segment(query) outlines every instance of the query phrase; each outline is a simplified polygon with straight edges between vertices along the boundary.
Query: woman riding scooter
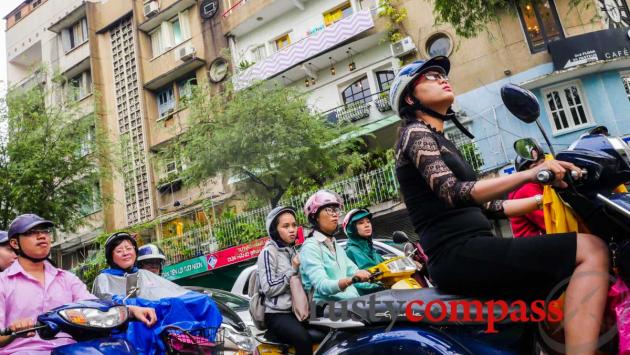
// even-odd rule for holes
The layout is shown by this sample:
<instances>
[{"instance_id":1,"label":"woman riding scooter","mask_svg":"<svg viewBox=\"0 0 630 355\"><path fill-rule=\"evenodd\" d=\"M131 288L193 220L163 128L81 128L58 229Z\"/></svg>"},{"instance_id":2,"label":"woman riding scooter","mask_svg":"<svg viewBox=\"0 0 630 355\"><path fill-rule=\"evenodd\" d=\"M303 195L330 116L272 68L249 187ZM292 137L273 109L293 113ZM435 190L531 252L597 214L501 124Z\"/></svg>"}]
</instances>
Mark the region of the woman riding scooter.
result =
<instances>
[{"instance_id":1,"label":"woman riding scooter","mask_svg":"<svg viewBox=\"0 0 630 355\"><path fill-rule=\"evenodd\" d=\"M115 303L134 304L155 308L158 318L158 325L152 329L138 326L128 328L127 339L135 345L140 352L153 354L163 352L161 340L163 335L163 330L172 325L188 330L208 328L218 328L222 321L221 313L212 299L203 294L190 291L152 272L136 268L138 250L136 241L129 233L119 232L111 235L105 242L105 254L109 268L105 269L96 278L93 284L93 294L102 299L111 300Z\"/></svg>"},{"instance_id":2,"label":"woman riding scooter","mask_svg":"<svg viewBox=\"0 0 630 355\"><path fill-rule=\"evenodd\" d=\"M376 265L384 261L383 257L379 254L373 246L372 239L372 215L368 209L363 208L354 209L347 213L343 221L342 228L348 239L345 249L346 253L351 260L356 264L359 269L367 269ZM361 295L372 293L384 289L377 284L370 284L362 283L355 286Z\"/></svg>"},{"instance_id":3,"label":"woman riding scooter","mask_svg":"<svg viewBox=\"0 0 630 355\"><path fill-rule=\"evenodd\" d=\"M358 297L359 294L352 281L354 275L363 282L368 281L370 277L370 273L364 270L359 270L355 264L349 259L344 250L337 243L332 234L337 230L342 206L342 199L336 194L326 190L319 190L308 199L304 207L304 212L313 227L313 231L302 247L300 253L300 269L305 289L314 289L314 301L341 300Z\"/></svg>"},{"instance_id":4,"label":"woman riding scooter","mask_svg":"<svg viewBox=\"0 0 630 355\"><path fill-rule=\"evenodd\" d=\"M553 239L542 236L528 238L495 238L491 224L482 210L513 216L525 214L541 207L535 197L517 200L501 201L497 199L527 182L534 181L539 170L550 170L555 176L555 184L562 188L568 186L563 180L566 171L573 171L581 177L581 170L572 164L554 160L546 161L533 169L495 178L478 180L474 170L464 159L462 153L444 134L444 122L455 117L451 107L455 98L447 76L451 65L447 57L439 56L426 61L416 61L402 68L393 81L390 92L391 107L402 119L401 128L396 146L396 173L405 203L421 243L429 258L429 272L437 287L448 293L477 296L545 299L553 288L564 280L571 278L566 291L565 314L573 315L564 319L567 353L576 353L579 347L586 353L594 353L601 324L607 295L609 259L606 244L594 235L570 233L554 235ZM453 123L468 134L461 124L454 119Z\"/></svg>"}]
</instances>

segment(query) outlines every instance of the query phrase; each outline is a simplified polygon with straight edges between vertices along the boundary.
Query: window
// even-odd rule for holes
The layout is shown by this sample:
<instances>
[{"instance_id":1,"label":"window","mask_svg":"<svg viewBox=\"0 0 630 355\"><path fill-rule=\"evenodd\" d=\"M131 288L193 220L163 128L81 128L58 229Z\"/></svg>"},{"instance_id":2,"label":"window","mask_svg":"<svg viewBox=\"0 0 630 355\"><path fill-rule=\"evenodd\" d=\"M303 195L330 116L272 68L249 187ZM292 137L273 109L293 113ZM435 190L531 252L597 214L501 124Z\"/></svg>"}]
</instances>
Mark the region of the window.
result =
<instances>
[{"instance_id":1,"label":"window","mask_svg":"<svg viewBox=\"0 0 630 355\"><path fill-rule=\"evenodd\" d=\"M172 20L171 20L170 24L172 32L173 40L174 44L176 45L182 42L184 40L183 39L180 22L179 18L178 17Z\"/></svg>"},{"instance_id":2,"label":"window","mask_svg":"<svg viewBox=\"0 0 630 355\"><path fill-rule=\"evenodd\" d=\"M394 80L395 76L394 72L390 70L387 70L383 71L378 71L376 72L377 80L379 87L379 91L382 92L388 90L389 90L392 81Z\"/></svg>"},{"instance_id":3,"label":"window","mask_svg":"<svg viewBox=\"0 0 630 355\"><path fill-rule=\"evenodd\" d=\"M92 80L90 71L85 71L71 78L68 82L68 95L71 100L80 100L92 93Z\"/></svg>"},{"instance_id":4,"label":"window","mask_svg":"<svg viewBox=\"0 0 630 355\"><path fill-rule=\"evenodd\" d=\"M37 0L32 3L32 8L35 8L41 4L41 0Z\"/></svg>"},{"instance_id":5,"label":"window","mask_svg":"<svg viewBox=\"0 0 630 355\"><path fill-rule=\"evenodd\" d=\"M91 190L83 199L82 203L80 207L80 211L83 216L89 215L101 210L101 200L100 183L96 181L92 186Z\"/></svg>"},{"instance_id":6,"label":"window","mask_svg":"<svg viewBox=\"0 0 630 355\"><path fill-rule=\"evenodd\" d=\"M621 73L621 76L622 82L628 98L630 101L630 72L623 72L625 73Z\"/></svg>"},{"instance_id":7,"label":"window","mask_svg":"<svg viewBox=\"0 0 630 355\"><path fill-rule=\"evenodd\" d=\"M253 56L251 56L254 62L258 62L261 61L266 58L266 50L264 45L259 45L261 46L256 47L251 51L252 55Z\"/></svg>"},{"instance_id":8,"label":"window","mask_svg":"<svg viewBox=\"0 0 630 355\"><path fill-rule=\"evenodd\" d=\"M172 85L157 93L158 108L159 118L165 117L174 111L175 105L175 100L174 93Z\"/></svg>"},{"instance_id":9,"label":"window","mask_svg":"<svg viewBox=\"0 0 630 355\"><path fill-rule=\"evenodd\" d=\"M96 141L96 129L95 125L91 125L88 130L85 136L81 141L80 154L83 157L89 155L92 151L94 145Z\"/></svg>"},{"instance_id":10,"label":"window","mask_svg":"<svg viewBox=\"0 0 630 355\"><path fill-rule=\"evenodd\" d=\"M71 26L63 30L62 35L62 40L64 51L67 52L78 46L82 44L88 40L88 36L87 19L83 18Z\"/></svg>"},{"instance_id":11,"label":"window","mask_svg":"<svg viewBox=\"0 0 630 355\"><path fill-rule=\"evenodd\" d=\"M451 40L445 33L439 33L429 38L426 45L426 50L430 57L434 57L439 55L446 56L450 56L452 49Z\"/></svg>"},{"instance_id":12,"label":"window","mask_svg":"<svg viewBox=\"0 0 630 355\"><path fill-rule=\"evenodd\" d=\"M189 26L188 11L184 11L167 21L162 22L156 29L149 33L151 44L153 57L156 57L170 49L189 39L191 35Z\"/></svg>"},{"instance_id":13,"label":"window","mask_svg":"<svg viewBox=\"0 0 630 355\"><path fill-rule=\"evenodd\" d=\"M372 100L371 93L368 81L367 76L364 76L347 87L342 93L344 104L348 104L353 102L360 101L367 103Z\"/></svg>"},{"instance_id":14,"label":"window","mask_svg":"<svg viewBox=\"0 0 630 355\"><path fill-rule=\"evenodd\" d=\"M554 133L561 133L564 131L569 131L592 123L588 109L584 100L584 95L578 82L572 82L561 86L543 90L543 95L546 107L549 113L552 127Z\"/></svg>"},{"instance_id":15,"label":"window","mask_svg":"<svg viewBox=\"0 0 630 355\"><path fill-rule=\"evenodd\" d=\"M562 29L555 7L553 0L547 0L539 2L528 2L519 6L519 13L526 37L529 45L532 52L545 51L549 42L564 38Z\"/></svg>"},{"instance_id":16,"label":"window","mask_svg":"<svg viewBox=\"0 0 630 355\"><path fill-rule=\"evenodd\" d=\"M197 81L196 77L191 77L179 81L177 87L178 85L178 89L180 101L182 101L191 97L193 92L193 87L197 87Z\"/></svg>"},{"instance_id":17,"label":"window","mask_svg":"<svg viewBox=\"0 0 630 355\"><path fill-rule=\"evenodd\" d=\"M289 34L288 33L278 38L274 41L275 43L276 50L279 50L283 48L288 46L291 43Z\"/></svg>"},{"instance_id":18,"label":"window","mask_svg":"<svg viewBox=\"0 0 630 355\"><path fill-rule=\"evenodd\" d=\"M323 14L324 18L324 23L326 27L327 27L342 19L352 15L353 11L352 10L351 3L347 2L342 5L334 9Z\"/></svg>"},{"instance_id":19,"label":"window","mask_svg":"<svg viewBox=\"0 0 630 355\"><path fill-rule=\"evenodd\" d=\"M163 29L159 28L150 33L151 43L153 56L155 57L164 52L164 49L162 41L162 30Z\"/></svg>"},{"instance_id":20,"label":"window","mask_svg":"<svg viewBox=\"0 0 630 355\"><path fill-rule=\"evenodd\" d=\"M21 19L21 10L18 10L15 14L14 17L16 22L17 21Z\"/></svg>"}]
</instances>

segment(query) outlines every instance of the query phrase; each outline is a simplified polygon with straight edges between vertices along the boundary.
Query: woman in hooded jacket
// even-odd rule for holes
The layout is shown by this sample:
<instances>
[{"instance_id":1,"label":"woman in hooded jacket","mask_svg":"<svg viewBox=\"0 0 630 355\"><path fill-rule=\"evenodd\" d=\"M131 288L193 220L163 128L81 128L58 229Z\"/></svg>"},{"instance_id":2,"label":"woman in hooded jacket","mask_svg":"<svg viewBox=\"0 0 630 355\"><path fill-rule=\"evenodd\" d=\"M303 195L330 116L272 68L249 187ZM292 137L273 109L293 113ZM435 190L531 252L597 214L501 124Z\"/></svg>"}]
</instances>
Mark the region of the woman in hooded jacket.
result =
<instances>
[{"instance_id":1,"label":"woman in hooded jacket","mask_svg":"<svg viewBox=\"0 0 630 355\"><path fill-rule=\"evenodd\" d=\"M259 282L261 290L264 295L265 313L265 323L269 331L282 342L293 345L296 350L296 355L312 354L312 348L313 342L304 324L297 319L292 311L292 301L289 283L291 276L298 274L300 262L295 247L297 232L296 211L290 207L279 206L270 211L266 220L266 226L270 239L266 244L258 257L257 266Z\"/></svg>"},{"instance_id":2,"label":"woman in hooded jacket","mask_svg":"<svg viewBox=\"0 0 630 355\"><path fill-rule=\"evenodd\" d=\"M374 247L372 239L373 232L371 220L372 220L372 213L366 208L358 208L348 212L344 218L342 226L344 232L349 239L345 247L345 251L347 255L356 265L360 269L365 270L383 262L384 258L380 255ZM382 290L384 288L378 284L362 283L354 285L362 296L363 295Z\"/></svg>"}]
</instances>

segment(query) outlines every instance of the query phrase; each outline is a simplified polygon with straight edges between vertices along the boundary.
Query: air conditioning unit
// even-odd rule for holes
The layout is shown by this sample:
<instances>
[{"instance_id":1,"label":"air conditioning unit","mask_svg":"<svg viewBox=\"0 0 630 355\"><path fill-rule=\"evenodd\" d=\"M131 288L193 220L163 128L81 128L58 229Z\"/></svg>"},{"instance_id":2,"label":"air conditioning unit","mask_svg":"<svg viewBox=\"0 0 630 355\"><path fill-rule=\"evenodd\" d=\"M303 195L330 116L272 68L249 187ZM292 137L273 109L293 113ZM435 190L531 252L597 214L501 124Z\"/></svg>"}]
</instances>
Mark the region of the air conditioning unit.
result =
<instances>
[{"instance_id":1,"label":"air conditioning unit","mask_svg":"<svg viewBox=\"0 0 630 355\"><path fill-rule=\"evenodd\" d=\"M145 17L149 18L155 16L159 11L159 6L158 1L153 0L155 1L150 1L144 4L143 10L144 14Z\"/></svg>"},{"instance_id":2,"label":"air conditioning unit","mask_svg":"<svg viewBox=\"0 0 630 355\"><path fill-rule=\"evenodd\" d=\"M396 57L400 57L413 51L416 51L417 49L411 37L408 36L399 41L395 42L390 45L392 55Z\"/></svg>"},{"instance_id":3,"label":"air conditioning unit","mask_svg":"<svg viewBox=\"0 0 630 355\"><path fill-rule=\"evenodd\" d=\"M187 61L193 59L195 56L195 48L189 45L187 45L177 49L176 54L177 58L181 60L182 61Z\"/></svg>"}]
</instances>

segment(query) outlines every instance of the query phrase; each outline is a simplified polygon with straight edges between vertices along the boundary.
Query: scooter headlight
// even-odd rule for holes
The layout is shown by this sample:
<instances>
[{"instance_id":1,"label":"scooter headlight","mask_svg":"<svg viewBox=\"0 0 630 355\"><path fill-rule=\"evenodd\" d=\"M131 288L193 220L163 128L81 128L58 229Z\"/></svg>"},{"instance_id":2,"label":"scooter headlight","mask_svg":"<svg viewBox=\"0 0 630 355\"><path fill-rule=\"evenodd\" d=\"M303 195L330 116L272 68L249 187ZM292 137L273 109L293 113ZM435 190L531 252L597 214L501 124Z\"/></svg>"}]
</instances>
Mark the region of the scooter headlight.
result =
<instances>
[{"instance_id":1,"label":"scooter headlight","mask_svg":"<svg viewBox=\"0 0 630 355\"><path fill-rule=\"evenodd\" d=\"M411 261L409 257L400 257L400 258L392 260L392 261L387 263L387 265L388 269L392 272L397 272L412 271L416 270L416 265Z\"/></svg>"},{"instance_id":2,"label":"scooter headlight","mask_svg":"<svg viewBox=\"0 0 630 355\"><path fill-rule=\"evenodd\" d=\"M73 324L88 327L101 328L105 329L110 328L114 328L124 323L128 318L128 309L124 306L117 306L109 308L107 311L102 311L96 308L77 308L61 310L59 313L65 320Z\"/></svg>"}]
</instances>

